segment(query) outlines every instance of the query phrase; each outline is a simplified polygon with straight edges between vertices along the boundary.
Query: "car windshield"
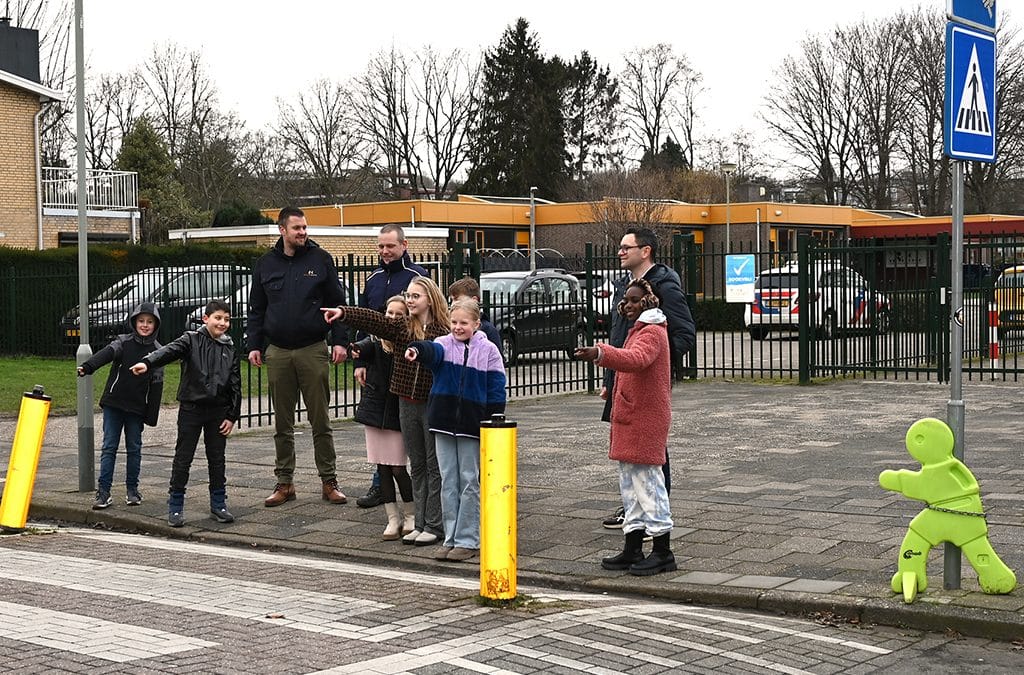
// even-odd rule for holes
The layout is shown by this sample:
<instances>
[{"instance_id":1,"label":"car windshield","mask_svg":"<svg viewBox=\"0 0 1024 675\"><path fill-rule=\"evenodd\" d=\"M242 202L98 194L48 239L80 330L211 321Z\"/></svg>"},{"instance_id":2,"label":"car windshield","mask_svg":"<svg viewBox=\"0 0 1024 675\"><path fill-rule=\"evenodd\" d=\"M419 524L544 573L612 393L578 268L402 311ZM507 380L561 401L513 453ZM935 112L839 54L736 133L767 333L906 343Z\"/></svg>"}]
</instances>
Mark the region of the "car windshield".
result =
<instances>
[{"instance_id":1,"label":"car windshield","mask_svg":"<svg viewBox=\"0 0 1024 675\"><path fill-rule=\"evenodd\" d=\"M514 294L520 285L521 279L510 277L482 277L480 281L482 292L489 293L493 296L506 295Z\"/></svg>"},{"instance_id":2,"label":"car windshield","mask_svg":"<svg viewBox=\"0 0 1024 675\"><path fill-rule=\"evenodd\" d=\"M122 300L131 297L139 300L151 297L159 286L162 280L162 274L134 274L107 289L93 299L97 301Z\"/></svg>"},{"instance_id":3,"label":"car windshield","mask_svg":"<svg viewBox=\"0 0 1024 675\"><path fill-rule=\"evenodd\" d=\"M755 287L759 289L770 288L798 288L798 276L796 273L784 272L770 272L762 274L758 277L755 283Z\"/></svg>"}]
</instances>

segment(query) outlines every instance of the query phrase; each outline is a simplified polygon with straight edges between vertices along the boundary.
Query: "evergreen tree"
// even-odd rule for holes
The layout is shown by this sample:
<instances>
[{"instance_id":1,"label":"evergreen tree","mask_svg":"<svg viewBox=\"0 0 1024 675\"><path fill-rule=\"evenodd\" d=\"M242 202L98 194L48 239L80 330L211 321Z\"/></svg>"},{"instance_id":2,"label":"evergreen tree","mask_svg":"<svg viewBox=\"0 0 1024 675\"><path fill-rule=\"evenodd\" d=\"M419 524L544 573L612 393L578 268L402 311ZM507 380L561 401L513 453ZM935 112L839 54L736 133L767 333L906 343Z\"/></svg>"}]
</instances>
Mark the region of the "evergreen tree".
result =
<instances>
[{"instance_id":1,"label":"evergreen tree","mask_svg":"<svg viewBox=\"0 0 1024 675\"><path fill-rule=\"evenodd\" d=\"M181 228L200 224L200 216L187 200L183 186L174 177L175 168L165 144L148 119L142 117L137 120L123 139L116 161L117 168L124 171L133 171L137 173L140 204L144 205L141 232L142 243L165 243L169 228Z\"/></svg>"},{"instance_id":2,"label":"evergreen tree","mask_svg":"<svg viewBox=\"0 0 1024 675\"><path fill-rule=\"evenodd\" d=\"M477 119L471 135L470 168L465 188L469 192L502 196L520 196L528 194L530 186L537 186L543 194L555 196L569 174L562 103L562 96L567 77L566 67L557 57L547 61L541 54L536 34L528 31L529 23L521 17L514 26L506 29L499 44L484 55L484 80Z\"/></svg>"},{"instance_id":3,"label":"evergreen tree","mask_svg":"<svg viewBox=\"0 0 1024 675\"><path fill-rule=\"evenodd\" d=\"M598 171L620 166L622 162L621 141L622 125L618 117L619 93L617 80L610 76L610 67L601 68L585 50L569 67L565 104L568 148L571 156L571 173L574 180L583 179L593 171Z\"/></svg>"}]
</instances>

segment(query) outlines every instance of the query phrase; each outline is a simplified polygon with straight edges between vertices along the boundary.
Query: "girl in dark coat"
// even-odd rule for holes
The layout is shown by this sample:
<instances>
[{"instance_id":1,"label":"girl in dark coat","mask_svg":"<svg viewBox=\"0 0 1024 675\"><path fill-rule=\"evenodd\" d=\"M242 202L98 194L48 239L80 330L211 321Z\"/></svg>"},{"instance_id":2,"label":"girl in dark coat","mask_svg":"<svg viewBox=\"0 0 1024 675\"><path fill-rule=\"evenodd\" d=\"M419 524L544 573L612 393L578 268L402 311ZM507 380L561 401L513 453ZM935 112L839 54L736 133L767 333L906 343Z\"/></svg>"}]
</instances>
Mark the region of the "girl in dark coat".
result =
<instances>
[{"instance_id":1,"label":"girl in dark coat","mask_svg":"<svg viewBox=\"0 0 1024 675\"><path fill-rule=\"evenodd\" d=\"M389 521L381 538L386 541L393 541L415 529L415 519L411 481L406 466L408 461L399 424L399 397L389 391L393 360L394 344L371 336L351 345L352 355L366 365L366 380L354 419L364 425L368 461L375 464L381 479L381 498ZM385 313L386 317L408 317L408 312L404 296L392 296L387 302ZM401 506L396 500L396 482L402 498Z\"/></svg>"}]
</instances>

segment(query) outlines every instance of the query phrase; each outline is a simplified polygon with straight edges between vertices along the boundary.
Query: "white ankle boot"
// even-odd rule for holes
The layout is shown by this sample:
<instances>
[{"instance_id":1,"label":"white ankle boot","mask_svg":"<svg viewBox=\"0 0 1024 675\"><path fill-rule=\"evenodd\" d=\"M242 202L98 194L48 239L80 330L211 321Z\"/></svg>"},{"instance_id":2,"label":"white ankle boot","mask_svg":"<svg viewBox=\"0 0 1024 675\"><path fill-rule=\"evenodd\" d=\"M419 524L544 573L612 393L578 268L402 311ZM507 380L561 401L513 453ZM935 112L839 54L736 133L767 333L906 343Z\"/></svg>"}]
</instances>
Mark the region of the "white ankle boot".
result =
<instances>
[{"instance_id":1,"label":"white ankle boot","mask_svg":"<svg viewBox=\"0 0 1024 675\"><path fill-rule=\"evenodd\" d=\"M404 515L404 520L402 524L401 531L402 535L406 535L413 532L415 529L415 512L414 501L400 503L400 507L401 511Z\"/></svg>"},{"instance_id":2,"label":"white ankle boot","mask_svg":"<svg viewBox=\"0 0 1024 675\"><path fill-rule=\"evenodd\" d=\"M393 502L389 503L384 503L385 511L388 518L388 523L386 528L383 533L382 538L385 541L393 541L399 539L402 520L398 505Z\"/></svg>"}]
</instances>

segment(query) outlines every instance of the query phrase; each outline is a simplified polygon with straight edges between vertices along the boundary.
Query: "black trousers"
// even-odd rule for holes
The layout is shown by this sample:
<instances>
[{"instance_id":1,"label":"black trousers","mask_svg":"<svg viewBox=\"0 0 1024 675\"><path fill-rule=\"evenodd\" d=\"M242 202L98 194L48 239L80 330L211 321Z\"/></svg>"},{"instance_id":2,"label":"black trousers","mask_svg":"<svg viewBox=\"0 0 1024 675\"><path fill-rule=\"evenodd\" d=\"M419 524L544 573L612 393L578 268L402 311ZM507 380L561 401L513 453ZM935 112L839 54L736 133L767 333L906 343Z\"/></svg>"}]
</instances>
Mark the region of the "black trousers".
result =
<instances>
[{"instance_id":1,"label":"black trousers","mask_svg":"<svg viewBox=\"0 0 1024 675\"><path fill-rule=\"evenodd\" d=\"M190 469L198 444L200 432L203 436L209 473L209 491L224 489L226 484L225 467L226 437L220 433L219 427L225 419L226 407L221 405L199 405L188 402L182 402L179 407L177 422L177 436L170 480L170 493L184 493L189 479Z\"/></svg>"}]
</instances>

